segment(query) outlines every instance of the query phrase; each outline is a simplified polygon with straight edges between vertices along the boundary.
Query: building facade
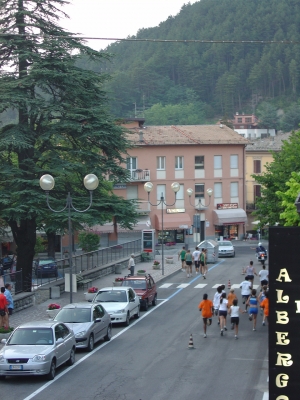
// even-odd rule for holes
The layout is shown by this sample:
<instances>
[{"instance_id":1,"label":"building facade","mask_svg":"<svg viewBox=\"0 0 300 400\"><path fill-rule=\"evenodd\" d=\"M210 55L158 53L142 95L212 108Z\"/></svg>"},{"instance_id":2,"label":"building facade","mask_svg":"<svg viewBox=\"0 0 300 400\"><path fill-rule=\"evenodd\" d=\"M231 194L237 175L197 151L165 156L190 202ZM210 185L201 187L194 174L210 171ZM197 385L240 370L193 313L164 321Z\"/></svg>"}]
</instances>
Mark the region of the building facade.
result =
<instances>
[{"instance_id":1,"label":"building facade","mask_svg":"<svg viewBox=\"0 0 300 400\"><path fill-rule=\"evenodd\" d=\"M259 127L259 122L257 117L253 114L247 114L241 113L243 114L236 113L232 122L233 124L234 130L244 137L250 139L262 138L266 138L270 136L276 136L276 129L271 129L263 128Z\"/></svg>"}]
</instances>

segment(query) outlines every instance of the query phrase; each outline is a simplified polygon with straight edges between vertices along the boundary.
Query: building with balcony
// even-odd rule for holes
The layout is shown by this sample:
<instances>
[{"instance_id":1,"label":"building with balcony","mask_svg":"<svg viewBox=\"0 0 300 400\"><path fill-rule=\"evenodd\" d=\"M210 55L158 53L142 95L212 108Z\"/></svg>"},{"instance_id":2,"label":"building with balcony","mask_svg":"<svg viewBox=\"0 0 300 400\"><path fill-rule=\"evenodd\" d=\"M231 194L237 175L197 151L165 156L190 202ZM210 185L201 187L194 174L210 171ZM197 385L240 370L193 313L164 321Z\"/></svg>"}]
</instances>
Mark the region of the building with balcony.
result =
<instances>
[{"instance_id":1,"label":"building with balcony","mask_svg":"<svg viewBox=\"0 0 300 400\"><path fill-rule=\"evenodd\" d=\"M276 130L271 128L261 128L259 125L259 121L257 117L253 114L243 114L245 113L240 114L237 112L232 122L233 124L234 130L244 137L250 139L262 138L266 138L270 136L276 136Z\"/></svg>"},{"instance_id":2,"label":"building with balcony","mask_svg":"<svg viewBox=\"0 0 300 400\"><path fill-rule=\"evenodd\" d=\"M139 123L133 126L131 121L129 137L135 147L127 151L129 155L124 166L129 170L130 178L129 182L120 182L114 186L114 193L127 199L133 199L138 201L141 218L138 228L152 228L156 230L158 239L160 234L166 241L180 243L185 243L185 235L195 232L199 234L195 241L222 236L230 238L238 238L244 234L244 225L246 221L244 180L245 170L245 147L248 141L225 125L169 126L157 126L141 127ZM152 181L154 188L150 195L151 204L157 204L163 195L167 205L149 206L147 195L144 189L144 183ZM171 189L171 184L176 181L181 185L176 197ZM212 188L213 192L210 204L207 192L207 188ZM189 198L187 191L188 187L193 189L193 195ZM198 227L195 223L196 219L201 220ZM102 230L108 229L106 224ZM160 233L164 227L164 234Z\"/></svg>"}]
</instances>

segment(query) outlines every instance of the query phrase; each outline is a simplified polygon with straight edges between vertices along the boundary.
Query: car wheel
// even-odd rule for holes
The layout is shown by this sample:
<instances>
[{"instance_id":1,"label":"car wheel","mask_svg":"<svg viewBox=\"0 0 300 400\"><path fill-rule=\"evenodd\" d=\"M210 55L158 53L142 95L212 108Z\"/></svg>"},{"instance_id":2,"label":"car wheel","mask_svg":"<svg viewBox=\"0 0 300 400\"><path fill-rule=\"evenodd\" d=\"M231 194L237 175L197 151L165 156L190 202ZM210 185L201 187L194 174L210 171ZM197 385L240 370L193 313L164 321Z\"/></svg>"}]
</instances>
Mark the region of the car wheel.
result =
<instances>
[{"instance_id":1,"label":"car wheel","mask_svg":"<svg viewBox=\"0 0 300 400\"><path fill-rule=\"evenodd\" d=\"M75 362L75 348L73 347L70 353L70 356L67 362L65 363L69 366L72 366Z\"/></svg>"},{"instance_id":2,"label":"car wheel","mask_svg":"<svg viewBox=\"0 0 300 400\"><path fill-rule=\"evenodd\" d=\"M47 375L47 379L49 380L53 380L55 377L56 369L56 365L55 360L52 360L49 373Z\"/></svg>"},{"instance_id":3,"label":"car wheel","mask_svg":"<svg viewBox=\"0 0 300 400\"><path fill-rule=\"evenodd\" d=\"M128 311L126 318L126 320L124 324L126 325L124 326L129 326L130 322L130 316Z\"/></svg>"},{"instance_id":4,"label":"car wheel","mask_svg":"<svg viewBox=\"0 0 300 400\"><path fill-rule=\"evenodd\" d=\"M152 302L152 306L156 306L157 302L157 295L156 293Z\"/></svg>"},{"instance_id":5,"label":"car wheel","mask_svg":"<svg viewBox=\"0 0 300 400\"><path fill-rule=\"evenodd\" d=\"M145 299L144 308L145 311L148 311L149 306L148 299Z\"/></svg>"},{"instance_id":6,"label":"car wheel","mask_svg":"<svg viewBox=\"0 0 300 400\"><path fill-rule=\"evenodd\" d=\"M138 319L140 316L140 306L138 306L138 310L136 314L134 316L135 319Z\"/></svg>"},{"instance_id":7,"label":"car wheel","mask_svg":"<svg viewBox=\"0 0 300 400\"><path fill-rule=\"evenodd\" d=\"M92 334L89 336L88 344L87 349L90 353L94 348L94 338Z\"/></svg>"},{"instance_id":8,"label":"car wheel","mask_svg":"<svg viewBox=\"0 0 300 400\"><path fill-rule=\"evenodd\" d=\"M110 324L107 329L107 333L104 338L105 341L110 341L112 336L112 328Z\"/></svg>"}]
</instances>

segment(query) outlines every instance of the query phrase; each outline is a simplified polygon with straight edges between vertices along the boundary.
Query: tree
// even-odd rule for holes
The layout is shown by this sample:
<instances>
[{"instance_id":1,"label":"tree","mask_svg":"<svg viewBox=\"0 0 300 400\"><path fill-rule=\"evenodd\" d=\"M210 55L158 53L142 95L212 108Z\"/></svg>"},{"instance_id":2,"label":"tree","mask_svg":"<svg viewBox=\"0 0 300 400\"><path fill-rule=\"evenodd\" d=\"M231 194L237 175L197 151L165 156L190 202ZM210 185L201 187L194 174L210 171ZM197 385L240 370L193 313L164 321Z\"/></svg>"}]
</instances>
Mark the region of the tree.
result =
<instances>
[{"instance_id":1,"label":"tree","mask_svg":"<svg viewBox=\"0 0 300 400\"><path fill-rule=\"evenodd\" d=\"M79 244L79 245L85 253L86 252L90 252L98 250L100 243L100 236L97 234L90 232L80 232L78 236Z\"/></svg>"},{"instance_id":2,"label":"tree","mask_svg":"<svg viewBox=\"0 0 300 400\"><path fill-rule=\"evenodd\" d=\"M300 220L299 215L295 206L295 199L297 198L300 191L300 174L297 172L292 172L291 177L286 183L286 185L289 189L285 191L277 191L276 194L278 198L282 200L281 204L284 210L280 215L280 217L284 222L284 226L300 226Z\"/></svg>"},{"instance_id":3,"label":"tree","mask_svg":"<svg viewBox=\"0 0 300 400\"><path fill-rule=\"evenodd\" d=\"M277 115L277 111L275 107L271 104L266 102L263 102L257 111L257 114L259 118L259 123L260 127L265 128L267 128L268 133L269 133L269 129L277 129L279 119Z\"/></svg>"},{"instance_id":4,"label":"tree","mask_svg":"<svg viewBox=\"0 0 300 400\"><path fill-rule=\"evenodd\" d=\"M1 161L0 180L0 208L1 216L10 226L17 245L18 262L17 269L23 271L23 291L31 291L32 262L34 255L37 221L41 222L48 211L45 202L45 196L39 187L39 177L45 173L51 173L56 179L55 189L51 195L51 203L54 209L59 209L68 192L75 194L76 206L81 209L85 208L87 194L82 184L83 177L88 173L94 173L100 178L100 188L105 186L104 176L109 174L112 181L126 181L127 173L120 165L124 161L122 156L130 145L122 128L114 123L106 108L107 101L103 86L108 76L79 68L75 63L82 54L94 62L109 58L105 53L99 53L84 45L83 42L58 26L59 16L66 16L58 9L64 5L65 0L1 0L0 5L0 65L1 69L0 84L0 114L9 110L16 110L17 122L6 122L0 129L0 157ZM59 218L66 220L65 214Z\"/></svg>"},{"instance_id":5,"label":"tree","mask_svg":"<svg viewBox=\"0 0 300 400\"><path fill-rule=\"evenodd\" d=\"M300 118L300 107L298 104L294 103L288 108L281 120L281 127L284 132L288 132L299 128Z\"/></svg>"}]
</instances>

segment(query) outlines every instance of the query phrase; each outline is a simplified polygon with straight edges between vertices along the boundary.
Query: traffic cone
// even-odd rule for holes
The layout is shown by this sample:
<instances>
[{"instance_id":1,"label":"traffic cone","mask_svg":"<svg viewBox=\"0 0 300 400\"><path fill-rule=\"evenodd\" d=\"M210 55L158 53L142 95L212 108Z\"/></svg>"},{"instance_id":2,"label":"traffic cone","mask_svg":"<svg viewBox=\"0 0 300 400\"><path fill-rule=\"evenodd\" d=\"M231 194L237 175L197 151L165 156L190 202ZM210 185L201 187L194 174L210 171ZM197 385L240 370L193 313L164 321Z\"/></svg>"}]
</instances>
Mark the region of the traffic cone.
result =
<instances>
[{"instance_id":1,"label":"traffic cone","mask_svg":"<svg viewBox=\"0 0 300 400\"><path fill-rule=\"evenodd\" d=\"M188 349L194 349L193 340L192 333L190 336L189 342Z\"/></svg>"},{"instance_id":2,"label":"traffic cone","mask_svg":"<svg viewBox=\"0 0 300 400\"><path fill-rule=\"evenodd\" d=\"M231 287L231 283L229 278L228 285L228 289L232 288Z\"/></svg>"}]
</instances>

